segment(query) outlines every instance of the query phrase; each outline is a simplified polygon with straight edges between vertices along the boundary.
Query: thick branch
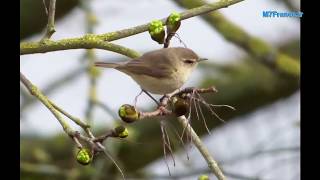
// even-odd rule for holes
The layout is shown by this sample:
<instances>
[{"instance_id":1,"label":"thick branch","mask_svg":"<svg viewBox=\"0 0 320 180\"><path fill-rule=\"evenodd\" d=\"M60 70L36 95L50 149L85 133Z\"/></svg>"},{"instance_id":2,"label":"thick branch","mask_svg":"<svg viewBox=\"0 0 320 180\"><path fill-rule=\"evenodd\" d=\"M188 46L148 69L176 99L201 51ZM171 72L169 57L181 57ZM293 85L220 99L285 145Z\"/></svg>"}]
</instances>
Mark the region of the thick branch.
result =
<instances>
[{"instance_id":1,"label":"thick branch","mask_svg":"<svg viewBox=\"0 0 320 180\"><path fill-rule=\"evenodd\" d=\"M200 15L219 9L224 8L229 6L240 2L244 0L221 0L221 1L209 4L204 5L200 7L194 8L181 13L181 20L183 20L196 16ZM141 33L147 31L148 31L149 23L145 24L122 30L108 33L99 35L97 36L100 38L107 41L112 41L130 36ZM161 19L162 23L165 24L168 17L164 17L166 18Z\"/></svg>"},{"instance_id":2,"label":"thick branch","mask_svg":"<svg viewBox=\"0 0 320 180\"><path fill-rule=\"evenodd\" d=\"M203 157L206 161L208 165L208 166L211 170L216 176L219 180L224 180L225 178L225 177L218 164L210 154L208 150L202 142L198 135L195 132L188 122L188 121L185 116L181 116L177 118L179 122L187 131L190 134L193 141L193 142L202 155Z\"/></svg>"},{"instance_id":3,"label":"thick branch","mask_svg":"<svg viewBox=\"0 0 320 180\"><path fill-rule=\"evenodd\" d=\"M40 53L44 53L54 51L64 50L75 49L90 49L94 48L98 49L102 49L114 52L133 58L139 57L140 55L139 53L131 49L122 46L107 42L103 41L100 39L96 38L96 35L94 35L88 34L81 38L67 39L57 41L47 40L46 40L42 42L26 42L20 43L20 55L29 54Z\"/></svg>"},{"instance_id":4,"label":"thick branch","mask_svg":"<svg viewBox=\"0 0 320 180\"><path fill-rule=\"evenodd\" d=\"M54 41L34 42L30 42L20 43L20 55L27 54L40 53L44 53L53 51L73 49L89 49L94 48L107 50L115 52L131 57L138 57L139 54L121 46L109 43L104 41L112 41L148 31L149 23L122 30L98 35L89 34L82 37L77 38L73 38L63 39L58 41ZM221 0L221 1L210 4L203 5L203 6L188 10L180 14L182 20L190 18L199 15L203 14L222 8L227 7L236 3L243 1L244 0ZM165 25L166 18L160 19Z\"/></svg>"}]
</instances>

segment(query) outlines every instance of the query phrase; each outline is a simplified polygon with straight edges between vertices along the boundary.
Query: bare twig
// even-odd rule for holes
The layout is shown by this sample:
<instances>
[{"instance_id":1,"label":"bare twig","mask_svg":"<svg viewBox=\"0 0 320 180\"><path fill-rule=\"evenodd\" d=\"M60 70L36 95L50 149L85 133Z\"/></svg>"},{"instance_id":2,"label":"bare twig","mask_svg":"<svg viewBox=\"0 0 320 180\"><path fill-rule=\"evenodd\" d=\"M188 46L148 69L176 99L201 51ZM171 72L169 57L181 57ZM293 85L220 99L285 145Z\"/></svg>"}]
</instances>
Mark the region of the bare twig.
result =
<instances>
[{"instance_id":1,"label":"bare twig","mask_svg":"<svg viewBox=\"0 0 320 180\"><path fill-rule=\"evenodd\" d=\"M94 66L94 63L96 59L96 55L93 49L90 49L86 51L86 57L88 60L88 67L87 74L89 78L90 83L88 101L86 111L85 113L86 119L90 124L92 121L92 113L95 106L95 102L97 101L97 87L96 89L97 81L97 75L99 70ZM85 14L86 20L86 28L87 33L91 34L94 33L94 27L96 23L96 17L92 11L92 10L90 6L90 2L85 0L81 0L80 3L81 7Z\"/></svg>"},{"instance_id":2,"label":"bare twig","mask_svg":"<svg viewBox=\"0 0 320 180\"><path fill-rule=\"evenodd\" d=\"M48 39L52 36L55 31L54 22L55 24L55 14L56 0L50 0L49 9L47 13L48 15L48 21L46 29L46 32L44 36L41 41ZM45 6L46 10L48 9ZM44 3L45 5L45 2Z\"/></svg>"},{"instance_id":3,"label":"bare twig","mask_svg":"<svg viewBox=\"0 0 320 180\"><path fill-rule=\"evenodd\" d=\"M48 95L52 93L57 89L71 81L81 76L81 75L85 70L85 68L83 67L78 67L78 68L71 70L66 74L62 77L52 82L45 87L44 87L42 91L44 95L45 94ZM24 112L27 108L28 107L36 102L34 98L32 98L29 96L24 96L27 98L24 98L22 103L20 107L20 113ZM20 92L23 93L23 91Z\"/></svg>"},{"instance_id":4,"label":"bare twig","mask_svg":"<svg viewBox=\"0 0 320 180\"><path fill-rule=\"evenodd\" d=\"M78 125L84 129L88 128L91 126L87 124L80 119L72 115L65 111L61 108L55 104L51 101L49 99L50 104L57 110L61 113L63 114Z\"/></svg>"},{"instance_id":5,"label":"bare twig","mask_svg":"<svg viewBox=\"0 0 320 180\"><path fill-rule=\"evenodd\" d=\"M68 124L61 116L58 111L54 108L46 96L44 96L40 90L34 85L21 73L20 74L20 80L25 86L29 91L31 95L35 96L38 99L49 109L59 122L63 128L63 129L69 136L73 136L74 135L74 131L72 129Z\"/></svg>"},{"instance_id":6,"label":"bare twig","mask_svg":"<svg viewBox=\"0 0 320 180\"><path fill-rule=\"evenodd\" d=\"M48 15L48 9L46 4L46 0L43 0L43 3L46 15Z\"/></svg>"},{"instance_id":7,"label":"bare twig","mask_svg":"<svg viewBox=\"0 0 320 180\"><path fill-rule=\"evenodd\" d=\"M104 111L110 115L115 119L118 119L118 115L113 111L106 105L102 102L98 100L98 101L95 102L95 105L99 107L104 110Z\"/></svg>"}]
</instances>

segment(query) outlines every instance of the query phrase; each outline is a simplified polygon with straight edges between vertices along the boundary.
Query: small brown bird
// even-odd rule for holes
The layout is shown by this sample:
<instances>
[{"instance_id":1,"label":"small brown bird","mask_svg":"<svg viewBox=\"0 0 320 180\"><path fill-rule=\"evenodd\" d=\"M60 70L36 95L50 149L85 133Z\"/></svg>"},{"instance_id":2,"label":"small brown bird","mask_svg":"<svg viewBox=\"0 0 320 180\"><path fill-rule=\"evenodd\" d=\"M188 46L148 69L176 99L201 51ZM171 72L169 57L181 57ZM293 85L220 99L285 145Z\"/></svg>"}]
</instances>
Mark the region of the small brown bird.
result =
<instances>
[{"instance_id":1,"label":"small brown bird","mask_svg":"<svg viewBox=\"0 0 320 180\"><path fill-rule=\"evenodd\" d=\"M128 75L139 84L142 89L151 93L156 94L168 94L173 92L183 86L188 79L192 72L196 67L199 61L208 60L204 58L199 58L197 54L190 49L186 48L176 47L171 48L165 48L148 52L144 54L140 57L129 61L120 63L116 63L96 62L95 65L101 67L109 68L113 68L122 72Z\"/></svg>"}]
</instances>

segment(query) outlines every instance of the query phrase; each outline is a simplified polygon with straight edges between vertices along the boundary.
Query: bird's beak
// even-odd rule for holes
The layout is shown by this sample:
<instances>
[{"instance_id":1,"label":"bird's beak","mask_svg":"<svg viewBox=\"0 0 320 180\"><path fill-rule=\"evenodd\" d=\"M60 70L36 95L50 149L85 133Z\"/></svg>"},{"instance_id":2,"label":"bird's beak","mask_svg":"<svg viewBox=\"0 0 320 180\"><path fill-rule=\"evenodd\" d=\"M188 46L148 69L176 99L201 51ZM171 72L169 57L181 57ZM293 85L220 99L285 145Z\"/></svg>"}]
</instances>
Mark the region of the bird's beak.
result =
<instances>
[{"instance_id":1,"label":"bird's beak","mask_svg":"<svg viewBox=\"0 0 320 180\"><path fill-rule=\"evenodd\" d=\"M206 58L200 58L199 57L198 62L209 60Z\"/></svg>"}]
</instances>

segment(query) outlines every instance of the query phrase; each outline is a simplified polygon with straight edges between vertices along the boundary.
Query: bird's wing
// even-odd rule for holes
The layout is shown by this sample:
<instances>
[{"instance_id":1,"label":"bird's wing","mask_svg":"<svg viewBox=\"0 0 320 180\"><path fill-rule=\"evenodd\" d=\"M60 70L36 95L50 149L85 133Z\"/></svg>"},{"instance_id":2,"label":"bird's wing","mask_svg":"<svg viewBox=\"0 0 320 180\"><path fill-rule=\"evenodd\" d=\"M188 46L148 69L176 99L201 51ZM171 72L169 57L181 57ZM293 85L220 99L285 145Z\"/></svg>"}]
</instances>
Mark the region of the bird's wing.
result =
<instances>
[{"instance_id":1,"label":"bird's wing","mask_svg":"<svg viewBox=\"0 0 320 180\"><path fill-rule=\"evenodd\" d=\"M164 66L160 66L155 64L146 64L145 62L137 60L131 60L133 61L129 61L126 65L116 67L118 68L115 69L117 69L124 72L129 74L132 73L140 75L145 75L158 78L165 78L169 76L170 76L171 73L169 69Z\"/></svg>"},{"instance_id":2,"label":"bird's wing","mask_svg":"<svg viewBox=\"0 0 320 180\"><path fill-rule=\"evenodd\" d=\"M163 78L170 77L171 73L172 73L171 68L169 69L171 65L169 61L167 63L166 59L168 58L164 58L162 53L146 53L141 57L130 61L123 65L116 68L117 69L126 73L132 73L141 75L145 75L158 78ZM161 58L161 64L159 61Z\"/></svg>"}]
</instances>

